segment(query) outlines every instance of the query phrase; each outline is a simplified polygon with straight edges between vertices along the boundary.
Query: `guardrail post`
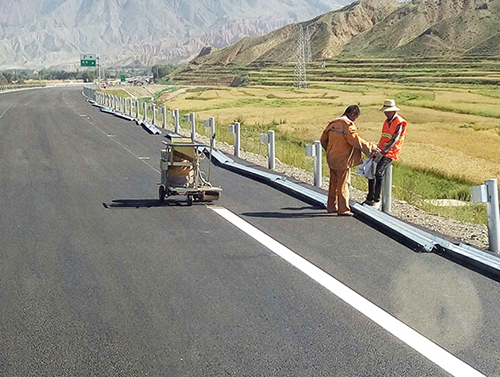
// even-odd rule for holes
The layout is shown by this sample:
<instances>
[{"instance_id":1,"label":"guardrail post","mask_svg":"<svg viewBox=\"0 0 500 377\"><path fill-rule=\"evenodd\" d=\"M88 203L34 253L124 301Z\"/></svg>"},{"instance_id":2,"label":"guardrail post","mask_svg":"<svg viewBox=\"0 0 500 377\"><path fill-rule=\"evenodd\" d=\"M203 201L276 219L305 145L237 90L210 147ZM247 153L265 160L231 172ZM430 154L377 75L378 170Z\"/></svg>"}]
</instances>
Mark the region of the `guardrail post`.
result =
<instances>
[{"instance_id":1,"label":"guardrail post","mask_svg":"<svg viewBox=\"0 0 500 377\"><path fill-rule=\"evenodd\" d=\"M314 141L315 156L314 157L314 184L317 188L322 186L322 149L321 142L319 141Z\"/></svg>"},{"instance_id":2,"label":"guardrail post","mask_svg":"<svg viewBox=\"0 0 500 377\"><path fill-rule=\"evenodd\" d=\"M269 155L269 169L274 170L275 168L275 131L271 130L269 132L268 130L269 143L268 147Z\"/></svg>"},{"instance_id":3,"label":"guardrail post","mask_svg":"<svg viewBox=\"0 0 500 377\"><path fill-rule=\"evenodd\" d=\"M384 213L390 213L392 209L392 177L393 167L391 163L386 170L383 180L382 185L382 203L381 208Z\"/></svg>"},{"instance_id":4,"label":"guardrail post","mask_svg":"<svg viewBox=\"0 0 500 377\"><path fill-rule=\"evenodd\" d=\"M155 125L156 121L156 104L153 103L152 106L152 124Z\"/></svg>"},{"instance_id":5,"label":"guardrail post","mask_svg":"<svg viewBox=\"0 0 500 377\"><path fill-rule=\"evenodd\" d=\"M128 114L131 118L132 116L132 99L128 99L129 109L129 114Z\"/></svg>"},{"instance_id":6,"label":"guardrail post","mask_svg":"<svg viewBox=\"0 0 500 377\"><path fill-rule=\"evenodd\" d=\"M208 180L210 183L210 179L212 160L212 151L214 147L216 134L215 133L215 119L214 117L210 117L210 118L203 121L204 128L205 127L210 128L210 161L208 171Z\"/></svg>"},{"instance_id":7,"label":"guardrail post","mask_svg":"<svg viewBox=\"0 0 500 377\"><path fill-rule=\"evenodd\" d=\"M135 101L136 118L138 120L139 120L140 114L140 105L138 100Z\"/></svg>"},{"instance_id":8,"label":"guardrail post","mask_svg":"<svg viewBox=\"0 0 500 377\"><path fill-rule=\"evenodd\" d=\"M143 102L143 121L146 122L147 122L147 103L145 102Z\"/></svg>"},{"instance_id":9,"label":"guardrail post","mask_svg":"<svg viewBox=\"0 0 500 377\"><path fill-rule=\"evenodd\" d=\"M314 184L317 188L322 186L322 149L320 141L314 141L314 144L306 144L305 151L305 155L310 157L314 157Z\"/></svg>"},{"instance_id":10,"label":"guardrail post","mask_svg":"<svg viewBox=\"0 0 500 377\"><path fill-rule=\"evenodd\" d=\"M167 125L166 121L167 117L167 110L166 106L162 106L162 127L165 129Z\"/></svg>"},{"instance_id":11,"label":"guardrail post","mask_svg":"<svg viewBox=\"0 0 500 377\"><path fill-rule=\"evenodd\" d=\"M173 112L174 122L175 120L175 126L174 131L177 135L179 132L179 109L175 109Z\"/></svg>"},{"instance_id":12,"label":"guardrail post","mask_svg":"<svg viewBox=\"0 0 500 377\"><path fill-rule=\"evenodd\" d=\"M486 205L488 222L488 231L490 251L496 252L500 252L500 219L499 210L498 187L498 183L497 179L489 179L485 180L485 184L487 191L488 200Z\"/></svg>"},{"instance_id":13,"label":"guardrail post","mask_svg":"<svg viewBox=\"0 0 500 377\"><path fill-rule=\"evenodd\" d=\"M272 170L276 169L275 168L275 131L270 130L267 134L261 134L260 139L261 144L268 144L268 168Z\"/></svg>"},{"instance_id":14,"label":"guardrail post","mask_svg":"<svg viewBox=\"0 0 500 377\"><path fill-rule=\"evenodd\" d=\"M236 157L240 157L241 141L240 133L241 127L240 122L235 122L234 125L234 154Z\"/></svg>"},{"instance_id":15,"label":"guardrail post","mask_svg":"<svg viewBox=\"0 0 500 377\"><path fill-rule=\"evenodd\" d=\"M193 112L189 114L189 120L191 128L191 138L194 144L196 132L196 128L195 113Z\"/></svg>"},{"instance_id":16,"label":"guardrail post","mask_svg":"<svg viewBox=\"0 0 500 377\"><path fill-rule=\"evenodd\" d=\"M240 155L240 125L239 121L229 125L228 128L228 132L235 135L234 138L234 155L237 157L241 156Z\"/></svg>"}]
</instances>

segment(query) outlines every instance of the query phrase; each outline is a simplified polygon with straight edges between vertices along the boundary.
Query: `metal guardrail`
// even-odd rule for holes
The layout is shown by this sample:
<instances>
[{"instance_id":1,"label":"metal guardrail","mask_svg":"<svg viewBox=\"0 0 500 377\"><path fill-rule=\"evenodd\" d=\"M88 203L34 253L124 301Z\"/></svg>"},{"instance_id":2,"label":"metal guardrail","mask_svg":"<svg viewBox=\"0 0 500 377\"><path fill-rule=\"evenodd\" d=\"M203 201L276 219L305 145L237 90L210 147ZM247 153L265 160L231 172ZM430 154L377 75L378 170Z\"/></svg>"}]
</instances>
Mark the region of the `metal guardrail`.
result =
<instances>
[{"instance_id":1,"label":"metal guardrail","mask_svg":"<svg viewBox=\"0 0 500 377\"><path fill-rule=\"evenodd\" d=\"M351 210L356 214L364 217L384 228L412 242L422 250L429 252L436 251L447 253L459 258L463 258L472 263L495 273L500 273L500 258L487 252L462 243L458 245L402 221L371 207L351 202ZM326 207L327 199L326 195L293 182L282 176L238 163L220 151L214 150L211 157L221 166L227 169L253 178L268 184L302 199L310 203ZM155 126L143 121L135 119L137 123L144 126L153 132L153 129L161 133ZM117 114L116 112L99 104L89 98L90 103L101 108L101 111ZM210 148L205 146L205 153L209 152ZM123 116L130 118L124 114L118 113Z\"/></svg>"},{"instance_id":2,"label":"metal guardrail","mask_svg":"<svg viewBox=\"0 0 500 377\"><path fill-rule=\"evenodd\" d=\"M48 86L44 84L27 84L25 85L6 85L0 86L0 93L16 91L23 90L33 89L40 88L44 88Z\"/></svg>"},{"instance_id":3,"label":"metal guardrail","mask_svg":"<svg viewBox=\"0 0 500 377\"><path fill-rule=\"evenodd\" d=\"M96 107L100 108L101 112L107 113L129 121L135 121L137 125L139 125L143 127L151 133L155 135L162 133L157 127L150 123L132 117L128 115L114 110L110 108L100 104L97 102L89 98L87 101Z\"/></svg>"},{"instance_id":4,"label":"metal guardrail","mask_svg":"<svg viewBox=\"0 0 500 377\"><path fill-rule=\"evenodd\" d=\"M487 252L462 243L456 244L428 232L377 210L369 206L362 205L351 201L351 210L357 215L362 216L384 228L410 241L416 245L422 250L429 252L435 251L447 254L464 259L468 262L486 269L491 272L500 273L500 258ZM321 193L290 181L285 177L241 164L236 162L219 151L214 151L212 155L213 159L221 166L229 170L242 174L269 184L293 195L312 203L326 207L327 199L327 195Z\"/></svg>"}]
</instances>

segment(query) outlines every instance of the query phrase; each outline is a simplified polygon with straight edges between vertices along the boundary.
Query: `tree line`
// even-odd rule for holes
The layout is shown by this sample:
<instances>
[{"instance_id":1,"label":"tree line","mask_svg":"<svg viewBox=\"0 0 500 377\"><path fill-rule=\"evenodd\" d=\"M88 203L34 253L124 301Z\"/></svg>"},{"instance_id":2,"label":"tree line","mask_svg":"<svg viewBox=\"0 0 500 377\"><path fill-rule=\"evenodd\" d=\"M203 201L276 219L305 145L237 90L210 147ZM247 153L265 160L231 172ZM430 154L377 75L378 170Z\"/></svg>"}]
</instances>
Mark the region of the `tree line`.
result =
<instances>
[{"instance_id":1,"label":"tree line","mask_svg":"<svg viewBox=\"0 0 500 377\"><path fill-rule=\"evenodd\" d=\"M73 72L61 70L53 70L43 69L39 71L28 69L13 69L0 72L0 85L17 84L22 84L29 80L82 80L86 82L90 82L94 80L96 76L96 72L89 70L77 72Z\"/></svg>"},{"instance_id":2,"label":"tree line","mask_svg":"<svg viewBox=\"0 0 500 377\"><path fill-rule=\"evenodd\" d=\"M13 69L0 71L0 85L21 84L28 80L41 80L45 81L50 80L82 80L85 82L93 82L98 76L97 70L72 71L44 69L38 71L31 69ZM103 76L107 78L114 78L119 77L120 72L129 72L130 69L135 74L152 74L155 83L163 79L168 79L168 75L172 73L178 67L169 63L165 65L155 65L152 67L146 67L139 69L134 69L125 67L119 68L111 68L105 71Z\"/></svg>"}]
</instances>

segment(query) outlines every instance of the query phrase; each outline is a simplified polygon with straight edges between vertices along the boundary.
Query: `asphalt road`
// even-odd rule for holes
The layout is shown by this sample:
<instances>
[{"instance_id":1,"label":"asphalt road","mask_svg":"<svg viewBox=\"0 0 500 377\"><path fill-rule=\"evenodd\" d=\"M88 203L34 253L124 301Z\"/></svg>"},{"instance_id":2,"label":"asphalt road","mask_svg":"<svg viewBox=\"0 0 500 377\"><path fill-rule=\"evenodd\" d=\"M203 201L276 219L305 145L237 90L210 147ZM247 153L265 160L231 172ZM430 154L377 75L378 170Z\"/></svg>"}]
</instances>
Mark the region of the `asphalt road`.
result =
<instances>
[{"instance_id":1,"label":"asphalt road","mask_svg":"<svg viewBox=\"0 0 500 377\"><path fill-rule=\"evenodd\" d=\"M133 123L100 112L85 101L79 89L63 88L0 94L0 376L448 376L447 372L265 247L200 202L189 207L176 200L160 207L157 200L158 167L162 136L152 136ZM213 167L213 183L223 187L223 196L216 205L228 209L483 374L500 377L500 346L499 282L433 254L415 253L356 219L336 217L250 179Z\"/></svg>"}]
</instances>

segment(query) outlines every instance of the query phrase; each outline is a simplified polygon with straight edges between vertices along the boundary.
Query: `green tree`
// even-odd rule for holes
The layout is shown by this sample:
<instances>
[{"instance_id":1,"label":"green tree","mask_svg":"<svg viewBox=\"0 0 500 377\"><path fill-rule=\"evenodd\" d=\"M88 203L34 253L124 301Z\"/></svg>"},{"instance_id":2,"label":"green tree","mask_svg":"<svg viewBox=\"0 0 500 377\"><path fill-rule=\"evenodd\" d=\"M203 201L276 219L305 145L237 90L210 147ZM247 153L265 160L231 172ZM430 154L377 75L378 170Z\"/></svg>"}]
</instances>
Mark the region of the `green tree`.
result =
<instances>
[{"instance_id":1,"label":"green tree","mask_svg":"<svg viewBox=\"0 0 500 377\"><path fill-rule=\"evenodd\" d=\"M8 83L12 83L12 82L14 78L14 73L10 71L5 71L4 70L3 75L7 81Z\"/></svg>"},{"instance_id":2,"label":"green tree","mask_svg":"<svg viewBox=\"0 0 500 377\"><path fill-rule=\"evenodd\" d=\"M82 77L85 83L86 82L92 82L95 80L96 76L96 75L95 71L92 71L88 70L83 73Z\"/></svg>"},{"instance_id":3,"label":"green tree","mask_svg":"<svg viewBox=\"0 0 500 377\"><path fill-rule=\"evenodd\" d=\"M177 68L175 65L171 64L166 64L168 65L155 65L152 67L153 79L156 83L157 82L161 79L165 78Z\"/></svg>"},{"instance_id":4,"label":"green tree","mask_svg":"<svg viewBox=\"0 0 500 377\"><path fill-rule=\"evenodd\" d=\"M2 75L4 74L0 72L0 85L4 85L8 84L8 82L4 75Z\"/></svg>"}]
</instances>

